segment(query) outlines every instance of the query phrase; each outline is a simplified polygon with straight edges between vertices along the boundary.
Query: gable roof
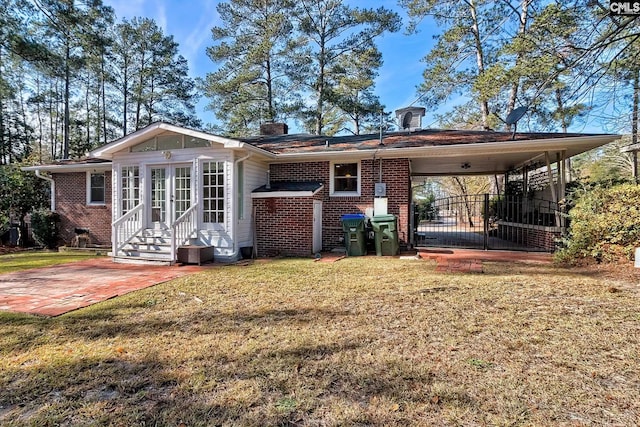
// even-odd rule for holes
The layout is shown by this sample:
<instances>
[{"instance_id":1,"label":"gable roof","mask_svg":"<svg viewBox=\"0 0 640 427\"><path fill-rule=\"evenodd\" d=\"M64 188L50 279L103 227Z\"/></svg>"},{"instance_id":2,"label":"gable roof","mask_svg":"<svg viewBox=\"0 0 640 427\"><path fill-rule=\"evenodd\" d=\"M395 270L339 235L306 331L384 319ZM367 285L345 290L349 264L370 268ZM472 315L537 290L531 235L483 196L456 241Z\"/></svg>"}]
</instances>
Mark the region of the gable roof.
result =
<instances>
[{"instance_id":1,"label":"gable roof","mask_svg":"<svg viewBox=\"0 0 640 427\"><path fill-rule=\"evenodd\" d=\"M173 125L163 122L156 122L123 137L113 141L94 150L89 153L90 157L94 157L104 159L112 159L115 153L129 148L153 137L167 133L173 133L186 135L210 141L214 144L219 144L221 148L234 149L246 149L257 154L268 157L273 157L272 153L270 153L252 145L246 144L242 141L237 139L228 138L204 132Z\"/></svg>"}]
</instances>

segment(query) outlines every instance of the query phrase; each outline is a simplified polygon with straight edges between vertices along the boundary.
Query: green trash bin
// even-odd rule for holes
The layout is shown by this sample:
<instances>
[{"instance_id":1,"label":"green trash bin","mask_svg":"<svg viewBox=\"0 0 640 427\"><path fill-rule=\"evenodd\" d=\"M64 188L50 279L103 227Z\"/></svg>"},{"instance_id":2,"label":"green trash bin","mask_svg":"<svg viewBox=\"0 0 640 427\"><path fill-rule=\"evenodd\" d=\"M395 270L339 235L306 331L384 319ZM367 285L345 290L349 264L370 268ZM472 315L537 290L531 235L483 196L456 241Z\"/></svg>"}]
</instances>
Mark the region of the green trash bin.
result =
<instances>
[{"instance_id":1,"label":"green trash bin","mask_svg":"<svg viewBox=\"0 0 640 427\"><path fill-rule=\"evenodd\" d=\"M399 248L397 225L397 218L393 215L377 215L372 218L371 222L375 235L376 256L393 256L398 254Z\"/></svg>"},{"instance_id":2,"label":"green trash bin","mask_svg":"<svg viewBox=\"0 0 640 427\"><path fill-rule=\"evenodd\" d=\"M361 256L366 255L365 226L365 215L361 214L346 214L341 217L344 235L346 251L348 256Z\"/></svg>"}]
</instances>

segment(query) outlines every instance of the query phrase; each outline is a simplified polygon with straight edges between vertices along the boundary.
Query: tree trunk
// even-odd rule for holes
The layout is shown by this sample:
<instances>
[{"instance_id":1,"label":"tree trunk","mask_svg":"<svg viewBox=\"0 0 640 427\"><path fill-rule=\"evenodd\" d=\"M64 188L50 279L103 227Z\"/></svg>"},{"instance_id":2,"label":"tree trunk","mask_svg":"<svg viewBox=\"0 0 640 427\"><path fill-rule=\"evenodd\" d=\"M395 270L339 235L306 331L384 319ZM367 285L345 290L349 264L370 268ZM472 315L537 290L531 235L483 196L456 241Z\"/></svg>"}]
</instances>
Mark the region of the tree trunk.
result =
<instances>
[{"instance_id":1,"label":"tree trunk","mask_svg":"<svg viewBox=\"0 0 640 427\"><path fill-rule=\"evenodd\" d=\"M90 85L91 87L89 76L87 79L87 85L85 93L85 97L86 119L86 147L92 147L91 138L90 124L91 120L90 109Z\"/></svg>"},{"instance_id":2,"label":"tree trunk","mask_svg":"<svg viewBox=\"0 0 640 427\"><path fill-rule=\"evenodd\" d=\"M102 110L102 123L103 143L107 144L107 122L106 99L106 93L105 89L106 83L105 72L106 74L105 67L105 63L104 50L101 54L101 86Z\"/></svg>"},{"instance_id":3,"label":"tree trunk","mask_svg":"<svg viewBox=\"0 0 640 427\"><path fill-rule=\"evenodd\" d=\"M638 114L640 98L640 68L638 68L634 70L633 91L633 95L632 128L631 136L632 140L632 145L638 144ZM637 185L639 181L638 173L637 150L634 149L633 153L633 177Z\"/></svg>"},{"instance_id":4,"label":"tree trunk","mask_svg":"<svg viewBox=\"0 0 640 427\"><path fill-rule=\"evenodd\" d=\"M325 69L324 46L321 47L319 66L319 73L317 83L317 98L316 115L316 127L315 131L316 135L321 135L323 130L323 126L324 90Z\"/></svg>"},{"instance_id":5,"label":"tree trunk","mask_svg":"<svg viewBox=\"0 0 640 427\"><path fill-rule=\"evenodd\" d=\"M65 81L64 104L64 116L63 131L64 135L63 144L63 159L69 159L69 147L70 113L69 107L70 99L70 47L68 39L65 43Z\"/></svg>"},{"instance_id":6,"label":"tree trunk","mask_svg":"<svg viewBox=\"0 0 640 427\"><path fill-rule=\"evenodd\" d=\"M321 135L324 127L323 119L324 119L323 113L325 92L325 77L326 55L326 42L325 38L326 30L326 25L323 20L320 24L321 27L319 43L319 71L316 90L318 96L316 110L316 127L315 132L317 135Z\"/></svg>"},{"instance_id":7,"label":"tree trunk","mask_svg":"<svg viewBox=\"0 0 640 427\"><path fill-rule=\"evenodd\" d=\"M266 77L267 99L267 105L268 109L267 113L267 121L271 121L271 122L275 121L275 109L273 103L273 89L272 84L273 86L271 71L271 61L268 59L266 62Z\"/></svg>"},{"instance_id":8,"label":"tree trunk","mask_svg":"<svg viewBox=\"0 0 640 427\"><path fill-rule=\"evenodd\" d=\"M473 0L469 0L469 4L472 23L472 32L474 37L476 57L478 70L478 76L482 76L484 73L484 60L482 42L480 35L479 25L476 8ZM488 101L483 98L483 94L479 94L479 101L482 118L483 130L490 130L488 121L489 113Z\"/></svg>"},{"instance_id":9,"label":"tree trunk","mask_svg":"<svg viewBox=\"0 0 640 427\"><path fill-rule=\"evenodd\" d=\"M127 136L127 126L128 104L128 59L125 54L123 66L123 126L123 136Z\"/></svg>"},{"instance_id":10,"label":"tree trunk","mask_svg":"<svg viewBox=\"0 0 640 427\"><path fill-rule=\"evenodd\" d=\"M467 215L467 219L468 221L469 227L474 227L473 219L472 214L471 208L469 203L468 198L467 190L464 184L460 181L459 177L454 177L455 182L457 183L460 188L462 195Z\"/></svg>"},{"instance_id":11,"label":"tree trunk","mask_svg":"<svg viewBox=\"0 0 640 427\"><path fill-rule=\"evenodd\" d=\"M528 12L528 7L531 1L532 0L521 0L521 11L519 19L519 23L518 36L521 36L525 34L527 26ZM518 76L514 82L512 82L510 94L507 106L507 115L514 110L517 98L519 87L520 77ZM520 62L522 56L522 52L519 52L515 59L515 66L517 67ZM511 124L506 124L506 130L511 133Z\"/></svg>"},{"instance_id":12,"label":"tree trunk","mask_svg":"<svg viewBox=\"0 0 640 427\"><path fill-rule=\"evenodd\" d=\"M6 164L6 159L8 144L5 137L5 125L4 120L5 116L4 107L4 100L1 92L0 94L0 165ZM2 79L2 75L3 67L0 67L0 82ZM0 48L0 64L2 64L2 51Z\"/></svg>"},{"instance_id":13,"label":"tree trunk","mask_svg":"<svg viewBox=\"0 0 640 427\"><path fill-rule=\"evenodd\" d=\"M136 89L136 105L135 126L135 130L140 129L140 123L142 103L143 88L144 84L145 64L145 53L142 51L141 56L140 65L138 87Z\"/></svg>"},{"instance_id":14,"label":"tree trunk","mask_svg":"<svg viewBox=\"0 0 640 427\"><path fill-rule=\"evenodd\" d=\"M39 101L35 103L36 105L36 115L38 123L38 162L42 164L43 152L42 154L43 144L43 124L41 114L41 102ZM41 94L40 85L41 81L39 76L37 76L35 81L36 83L36 97L39 98Z\"/></svg>"},{"instance_id":15,"label":"tree trunk","mask_svg":"<svg viewBox=\"0 0 640 427\"><path fill-rule=\"evenodd\" d=\"M58 140L59 133L58 135L60 120L60 108L59 103L60 105L59 92L60 88L59 87L60 81L56 79L55 84L55 92L56 97L55 102L55 109L54 114L55 118L54 127L55 134L54 135L54 139L57 152L58 146L60 151L53 157L62 158L64 154L64 143Z\"/></svg>"}]
</instances>

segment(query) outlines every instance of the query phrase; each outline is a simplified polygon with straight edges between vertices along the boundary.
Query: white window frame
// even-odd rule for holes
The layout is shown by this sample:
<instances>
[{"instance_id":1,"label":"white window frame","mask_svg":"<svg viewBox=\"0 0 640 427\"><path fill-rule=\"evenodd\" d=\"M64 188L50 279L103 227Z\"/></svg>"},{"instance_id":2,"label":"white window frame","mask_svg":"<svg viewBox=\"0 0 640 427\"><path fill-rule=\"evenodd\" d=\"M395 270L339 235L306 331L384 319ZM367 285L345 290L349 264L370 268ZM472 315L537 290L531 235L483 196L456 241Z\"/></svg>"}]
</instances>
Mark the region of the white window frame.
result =
<instances>
[{"instance_id":1,"label":"white window frame","mask_svg":"<svg viewBox=\"0 0 640 427\"><path fill-rule=\"evenodd\" d=\"M225 229L227 222L230 220L228 206L229 199L228 198L227 174L229 165L228 165L226 160L218 159L205 159L200 162L199 173L199 202L200 206L198 216L199 214L199 221L204 230L221 230ZM222 211L224 222L204 222L204 215L205 210L204 201L205 200L204 193L204 163L222 163L223 169L222 175L223 179L222 187L223 189L223 209Z\"/></svg>"},{"instance_id":2,"label":"white window frame","mask_svg":"<svg viewBox=\"0 0 640 427\"><path fill-rule=\"evenodd\" d=\"M138 188L138 199L136 200L136 204L130 207L133 208L143 200L145 200L144 182L143 177L144 169L144 165L136 164L124 164L119 166L118 181L118 204L117 208L118 212L118 216L126 215L126 212L123 212L123 206L124 200L122 192L123 192L123 170L130 168L138 168ZM134 199L127 197L127 200L133 201ZM133 187L128 190L130 191L136 189ZM131 197L131 194L127 195Z\"/></svg>"},{"instance_id":3,"label":"white window frame","mask_svg":"<svg viewBox=\"0 0 640 427\"><path fill-rule=\"evenodd\" d=\"M361 161L330 161L330 196L335 197L360 197L361 193L362 172L361 171ZM336 164L348 164L351 163L357 163L357 191L335 191L335 180L334 173Z\"/></svg>"},{"instance_id":4,"label":"white window frame","mask_svg":"<svg viewBox=\"0 0 640 427\"><path fill-rule=\"evenodd\" d=\"M103 170L102 172L86 171L86 205L91 206L106 206L106 196L107 198L106 189L106 174ZM103 179L103 201L97 202L93 201L91 195L92 197L91 190L92 190L91 183L91 179L92 175L98 175L102 173Z\"/></svg>"}]
</instances>

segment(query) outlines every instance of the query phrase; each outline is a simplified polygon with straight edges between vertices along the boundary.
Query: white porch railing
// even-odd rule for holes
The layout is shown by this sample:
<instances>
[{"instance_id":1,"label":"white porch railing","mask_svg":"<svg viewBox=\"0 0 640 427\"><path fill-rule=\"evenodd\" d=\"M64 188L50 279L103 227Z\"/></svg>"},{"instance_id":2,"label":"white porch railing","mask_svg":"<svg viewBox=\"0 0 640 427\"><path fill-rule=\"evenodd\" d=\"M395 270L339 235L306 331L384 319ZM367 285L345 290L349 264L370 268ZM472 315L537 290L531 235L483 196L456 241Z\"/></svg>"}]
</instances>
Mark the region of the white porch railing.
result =
<instances>
[{"instance_id":1,"label":"white porch railing","mask_svg":"<svg viewBox=\"0 0 640 427\"><path fill-rule=\"evenodd\" d=\"M112 223L112 233L113 237L112 248L112 252L113 256L117 256L121 249L137 234L142 231L144 219L143 217L144 211L144 203L140 203L132 209Z\"/></svg>"},{"instance_id":2,"label":"white porch railing","mask_svg":"<svg viewBox=\"0 0 640 427\"><path fill-rule=\"evenodd\" d=\"M191 237L197 234L197 216L196 218L198 204L194 204L171 224L171 259L175 261L176 259L177 247L188 242Z\"/></svg>"}]
</instances>

